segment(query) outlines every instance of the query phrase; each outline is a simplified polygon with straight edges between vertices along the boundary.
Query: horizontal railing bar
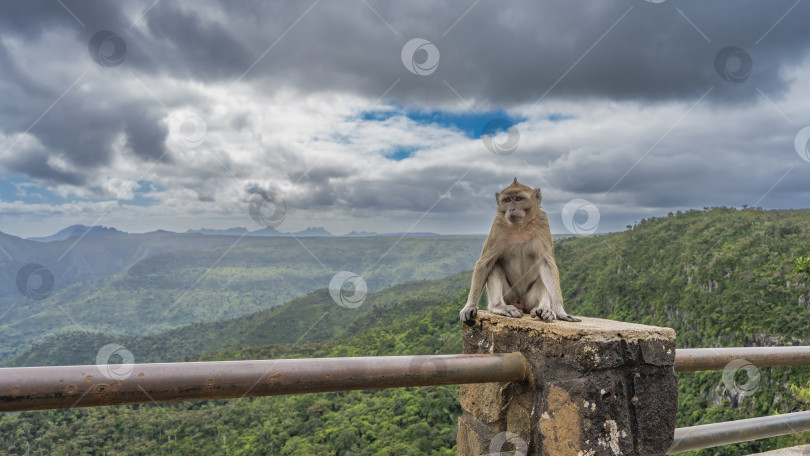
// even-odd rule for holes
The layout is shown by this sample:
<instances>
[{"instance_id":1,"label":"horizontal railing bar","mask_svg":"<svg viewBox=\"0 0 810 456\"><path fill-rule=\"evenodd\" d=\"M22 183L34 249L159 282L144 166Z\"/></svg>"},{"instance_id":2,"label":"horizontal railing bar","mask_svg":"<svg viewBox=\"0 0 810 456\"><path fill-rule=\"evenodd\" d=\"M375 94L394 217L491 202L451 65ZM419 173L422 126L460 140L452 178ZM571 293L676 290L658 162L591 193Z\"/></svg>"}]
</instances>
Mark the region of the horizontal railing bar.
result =
<instances>
[{"instance_id":1,"label":"horizontal railing bar","mask_svg":"<svg viewBox=\"0 0 810 456\"><path fill-rule=\"evenodd\" d=\"M668 454L701 449L796 433L804 431L810 431L810 411L778 415L703 425L675 429L674 444L669 449Z\"/></svg>"},{"instance_id":2,"label":"horizontal railing bar","mask_svg":"<svg viewBox=\"0 0 810 456\"><path fill-rule=\"evenodd\" d=\"M757 367L770 367L810 365L810 346L792 346L788 347L745 347L677 349L675 353L675 371L682 372L712 370L723 370L732 360L743 360Z\"/></svg>"},{"instance_id":3,"label":"horizontal railing bar","mask_svg":"<svg viewBox=\"0 0 810 456\"><path fill-rule=\"evenodd\" d=\"M493 382L522 381L530 378L530 366L521 353L504 354L464 354L456 355L289 359L271 360L63 366L0 368L0 412L192 400L201 400L402 387Z\"/></svg>"}]
</instances>

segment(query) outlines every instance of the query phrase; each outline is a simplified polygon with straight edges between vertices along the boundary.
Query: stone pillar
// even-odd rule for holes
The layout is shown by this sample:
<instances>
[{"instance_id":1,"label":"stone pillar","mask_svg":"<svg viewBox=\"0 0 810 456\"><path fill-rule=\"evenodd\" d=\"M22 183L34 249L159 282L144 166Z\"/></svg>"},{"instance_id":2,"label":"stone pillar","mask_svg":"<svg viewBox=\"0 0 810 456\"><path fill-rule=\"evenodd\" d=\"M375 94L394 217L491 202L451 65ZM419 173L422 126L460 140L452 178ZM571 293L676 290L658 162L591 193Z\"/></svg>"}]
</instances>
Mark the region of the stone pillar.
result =
<instances>
[{"instance_id":1,"label":"stone pillar","mask_svg":"<svg viewBox=\"0 0 810 456\"><path fill-rule=\"evenodd\" d=\"M677 379L674 371L675 333L672 329L583 317L578 323L556 321L549 323L527 316L517 319L480 311L473 327L464 325L464 354L521 352L532 366L533 381L528 382L492 383L461 385L461 398L463 414L459 419L458 452L459 456L477 456L510 452L537 456L664 455L672 443L677 403Z\"/></svg>"}]
</instances>

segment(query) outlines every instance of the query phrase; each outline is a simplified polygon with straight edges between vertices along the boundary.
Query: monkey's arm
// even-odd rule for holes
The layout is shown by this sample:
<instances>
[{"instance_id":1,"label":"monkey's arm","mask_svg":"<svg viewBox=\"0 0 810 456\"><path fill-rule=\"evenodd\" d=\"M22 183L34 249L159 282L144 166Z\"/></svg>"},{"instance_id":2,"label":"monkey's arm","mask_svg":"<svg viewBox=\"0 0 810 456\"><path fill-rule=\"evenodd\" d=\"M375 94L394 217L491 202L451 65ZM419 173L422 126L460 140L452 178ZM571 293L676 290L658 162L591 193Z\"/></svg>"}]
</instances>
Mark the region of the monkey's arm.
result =
<instances>
[{"instance_id":1,"label":"monkey's arm","mask_svg":"<svg viewBox=\"0 0 810 456\"><path fill-rule=\"evenodd\" d=\"M484 286L496 260L498 258L496 241L494 241L494 237L490 234L485 242L481 255L475 266L473 273L470 291L467 302L460 312L460 320L468 325L472 325L478 309L478 302L483 291Z\"/></svg>"},{"instance_id":2,"label":"monkey's arm","mask_svg":"<svg viewBox=\"0 0 810 456\"><path fill-rule=\"evenodd\" d=\"M540 271L541 279L546 286L551 302L551 310L559 320L571 321L576 322L581 321L581 319L568 315L563 308L563 302L558 269L554 260L553 256L545 255L543 263L540 267Z\"/></svg>"}]
</instances>

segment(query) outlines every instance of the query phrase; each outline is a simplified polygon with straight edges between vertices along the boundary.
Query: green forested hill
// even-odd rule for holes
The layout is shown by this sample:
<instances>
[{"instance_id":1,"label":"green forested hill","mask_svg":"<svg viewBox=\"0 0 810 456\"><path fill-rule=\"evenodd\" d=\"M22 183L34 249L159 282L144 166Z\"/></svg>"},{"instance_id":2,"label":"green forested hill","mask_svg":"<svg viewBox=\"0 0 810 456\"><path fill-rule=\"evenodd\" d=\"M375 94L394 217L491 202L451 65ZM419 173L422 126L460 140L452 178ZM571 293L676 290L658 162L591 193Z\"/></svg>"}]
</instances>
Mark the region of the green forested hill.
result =
<instances>
[{"instance_id":1,"label":"green forested hill","mask_svg":"<svg viewBox=\"0 0 810 456\"><path fill-rule=\"evenodd\" d=\"M810 256L810 210L783 211L743 210L716 208L707 212L691 211L663 218L644 220L630 230L620 233L559 241L555 248L568 305L584 314L619 320L673 327L678 333L678 347L700 347L810 343L810 287L806 276L793 271L800 256Z\"/></svg>"},{"instance_id":2,"label":"green forested hill","mask_svg":"<svg viewBox=\"0 0 810 456\"><path fill-rule=\"evenodd\" d=\"M133 353L136 362L172 362L206 354L228 347L239 347L298 343L347 337L373 326L381 320L389 321L409 318L414 314L419 315L452 298L469 286L470 274L465 272L444 279L412 281L368 294L362 304L356 308L343 308L334 302L325 288L276 307L239 318L207 323L198 323L147 336L126 336L97 333L72 332L55 336L29 348L6 362L5 366L69 365L95 363L98 349L109 343L116 343L124 346Z\"/></svg>"},{"instance_id":3,"label":"green forested hill","mask_svg":"<svg viewBox=\"0 0 810 456\"><path fill-rule=\"evenodd\" d=\"M810 211L777 211L714 209L706 212L696 211L643 221L626 232L564 240L555 245L569 313L675 327L680 348L749 345L810 344L808 275L794 270L800 256L810 256ZM454 454L455 418L460 413L456 387L443 387L322 394L248 400L25 413L0 418L0 446L15 454L227 454L337 455L360 454ZM198 359L238 359L409 354L457 353L461 349L458 310L466 298L466 278L454 276L455 286L465 286L451 300L438 293L433 305L417 299L412 307L404 303L418 287L404 288L367 309L369 313L348 325L346 320L323 318L316 326L344 326L302 344L290 343L249 347L249 339ZM741 398L724 387L720 372L679 374L678 426L806 410L810 396L810 368L775 368L760 370L761 378L753 395ZM759 441L697 452L702 455L744 455L808 440L807 434ZM221 328L225 338L239 327ZM396 312L386 312L386 306L399 304ZM301 335L299 326L289 331Z\"/></svg>"},{"instance_id":4,"label":"green forested hill","mask_svg":"<svg viewBox=\"0 0 810 456\"><path fill-rule=\"evenodd\" d=\"M248 455L388 455L392 456L455 455L455 422L461 411L458 402L458 386L378 390L220 401L29 412L0 416L0 447L10 454L50 455L55 454L114 454L139 455L172 454L206 455L217 454ZM463 290L457 297L437 300L427 309L419 303L409 303L407 298L395 301L407 315L384 313L365 322L366 329L358 332L348 331L344 339L306 343L230 349L201 358L207 360L356 356L457 353L462 349L458 310L466 298Z\"/></svg>"},{"instance_id":5,"label":"green forested hill","mask_svg":"<svg viewBox=\"0 0 810 456\"><path fill-rule=\"evenodd\" d=\"M333 276L344 270L361 275L371 291L411 280L444 277L471 268L480 253L483 238L472 236L443 236L439 237L371 238L273 238L217 247L174 251L153 255L136 263L124 272L93 282L84 282L56 292L42 301L27 300L3 312L0 321L0 361L54 334L72 331L142 336L197 322L208 322L237 317L270 308L318 289L328 287Z\"/></svg>"}]
</instances>

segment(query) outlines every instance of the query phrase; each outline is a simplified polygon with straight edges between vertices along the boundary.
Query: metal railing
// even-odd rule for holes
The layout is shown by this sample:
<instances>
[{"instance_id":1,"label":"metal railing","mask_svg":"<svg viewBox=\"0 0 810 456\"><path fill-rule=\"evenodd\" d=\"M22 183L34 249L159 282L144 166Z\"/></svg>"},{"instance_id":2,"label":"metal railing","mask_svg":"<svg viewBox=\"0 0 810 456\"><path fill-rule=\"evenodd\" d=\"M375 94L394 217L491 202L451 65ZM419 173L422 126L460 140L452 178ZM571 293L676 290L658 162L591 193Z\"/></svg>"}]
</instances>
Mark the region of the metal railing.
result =
<instances>
[{"instance_id":1,"label":"metal railing","mask_svg":"<svg viewBox=\"0 0 810 456\"><path fill-rule=\"evenodd\" d=\"M701 449L796 433L810 430L810 411L786 414L680 428L675 429L673 445L669 449L668 454ZM723 370L731 361L739 360L756 367L777 367L810 365L810 346L797 346L795 347L749 347L682 349L676 350L675 367L676 372L684 372L714 370Z\"/></svg>"},{"instance_id":2,"label":"metal railing","mask_svg":"<svg viewBox=\"0 0 810 456\"><path fill-rule=\"evenodd\" d=\"M795 346L791 347L749 347L715 348L676 349L675 370L679 372L714 370L721 370L730 362L736 360L743 360L758 367L776 367L810 365L810 346Z\"/></svg>"},{"instance_id":3,"label":"metal railing","mask_svg":"<svg viewBox=\"0 0 810 456\"><path fill-rule=\"evenodd\" d=\"M0 412L129 404L250 397L369 389L493 382L524 381L530 378L530 366L521 353L504 354L362 357L205 362L0 368ZM675 442L668 453L706 448L810 430L810 412L794 413L675 429ZM757 367L810 365L810 347L793 347L677 349L674 370L681 372L724 369L733 360L743 360Z\"/></svg>"},{"instance_id":4,"label":"metal railing","mask_svg":"<svg viewBox=\"0 0 810 456\"><path fill-rule=\"evenodd\" d=\"M668 452L670 454L686 451L708 448L766 438L796 433L810 430L810 411L786 414L695 426L675 429L674 441Z\"/></svg>"},{"instance_id":5,"label":"metal railing","mask_svg":"<svg viewBox=\"0 0 810 456\"><path fill-rule=\"evenodd\" d=\"M522 381L527 379L531 368L521 353L488 355L463 354L455 355L289 359L250 361L237 361L36 367L0 368L0 412L161 402L234 398L401 387L493 382Z\"/></svg>"}]
</instances>

